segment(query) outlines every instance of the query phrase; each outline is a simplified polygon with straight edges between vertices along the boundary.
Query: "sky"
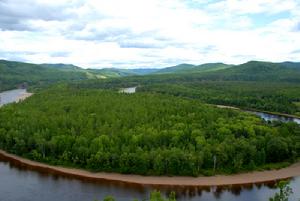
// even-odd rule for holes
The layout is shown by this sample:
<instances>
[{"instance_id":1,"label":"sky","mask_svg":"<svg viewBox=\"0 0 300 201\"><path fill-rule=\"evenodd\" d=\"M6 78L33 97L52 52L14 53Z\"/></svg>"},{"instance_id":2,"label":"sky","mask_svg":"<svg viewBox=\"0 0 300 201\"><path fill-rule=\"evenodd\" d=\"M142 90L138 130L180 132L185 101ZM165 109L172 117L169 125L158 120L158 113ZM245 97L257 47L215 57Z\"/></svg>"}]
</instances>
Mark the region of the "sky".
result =
<instances>
[{"instance_id":1,"label":"sky","mask_svg":"<svg viewBox=\"0 0 300 201\"><path fill-rule=\"evenodd\" d=\"M183 63L200 64L214 62L222 62L230 64L238 64L253 60L278 62L285 61L300 61L300 0L125 0L0 0L0 59L37 63L64 63L77 65L86 68L105 68L109 67L124 68L159 68Z\"/></svg>"}]
</instances>

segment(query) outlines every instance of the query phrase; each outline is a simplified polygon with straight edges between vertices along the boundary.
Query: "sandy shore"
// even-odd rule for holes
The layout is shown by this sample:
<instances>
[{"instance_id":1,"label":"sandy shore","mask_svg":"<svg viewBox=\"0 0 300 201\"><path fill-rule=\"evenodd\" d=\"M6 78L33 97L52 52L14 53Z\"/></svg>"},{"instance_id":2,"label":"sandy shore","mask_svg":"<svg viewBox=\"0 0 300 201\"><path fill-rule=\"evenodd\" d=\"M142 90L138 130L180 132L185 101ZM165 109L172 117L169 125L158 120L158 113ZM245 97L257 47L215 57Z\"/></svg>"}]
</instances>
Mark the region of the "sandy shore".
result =
<instances>
[{"instance_id":1,"label":"sandy shore","mask_svg":"<svg viewBox=\"0 0 300 201\"><path fill-rule=\"evenodd\" d=\"M215 106L219 108L231 109L240 110L240 108L235 107L231 106L221 105L212 105Z\"/></svg>"},{"instance_id":2,"label":"sandy shore","mask_svg":"<svg viewBox=\"0 0 300 201\"><path fill-rule=\"evenodd\" d=\"M33 93L32 93L24 92L26 93L23 93L17 98L16 102L19 102L24 100L29 97L33 95Z\"/></svg>"},{"instance_id":3,"label":"sandy shore","mask_svg":"<svg viewBox=\"0 0 300 201\"><path fill-rule=\"evenodd\" d=\"M38 170L45 171L52 173L84 179L96 180L100 181L102 180L111 181L115 181L133 184L148 185L173 186L217 186L232 185L243 184L260 183L300 176L300 162L294 164L288 167L282 169L256 172L238 174L234 175L222 175L207 177L203 176L197 177L190 177L176 176L172 177L164 176L149 176L131 175L127 175L115 173L93 173L88 171L77 169L60 167L58 166L52 166L22 158L4 151L0 150L0 156L5 158L9 161Z\"/></svg>"}]
</instances>

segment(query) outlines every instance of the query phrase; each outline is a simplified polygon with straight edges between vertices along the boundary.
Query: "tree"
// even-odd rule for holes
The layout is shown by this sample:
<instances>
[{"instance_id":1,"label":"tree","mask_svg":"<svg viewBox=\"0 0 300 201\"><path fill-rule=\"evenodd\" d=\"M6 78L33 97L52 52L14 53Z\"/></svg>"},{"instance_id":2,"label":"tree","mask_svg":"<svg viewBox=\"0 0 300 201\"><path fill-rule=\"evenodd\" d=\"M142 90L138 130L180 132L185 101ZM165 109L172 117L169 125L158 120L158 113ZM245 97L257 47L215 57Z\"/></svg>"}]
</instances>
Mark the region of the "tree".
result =
<instances>
[{"instance_id":1,"label":"tree","mask_svg":"<svg viewBox=\"0 0 300 201\"><path fill-rule=\"evenodd\" d=\"M293 193L292 189L289 185L289 182L285 181L280 181L277 185L279 189L279 193L278 191L274 196L269 199L269 201L288 201L289 196Z\"/></svg>"},{"instance_id":2,"label":"tree","mask_svg":"<svg viewBox=\"0 0 300 201\"><path fill-rule=\"evenodd\" d=\"M115 198L112 196L107 196L102 200L105 201L115 201Z\"/></svg>"},{"instance_id":3,"label":"tree","mask_svg":"<svg viewBox=\"0 0 300 201\"><path fill-rule=\"evenodd\" d=\"M175 192L172 192L170 193L168 198L167 199L163 198L160 192L160 191L155 190L151 192L150 197L150 201L176 201L176 197Z\"/></svg>"}]
</instances>

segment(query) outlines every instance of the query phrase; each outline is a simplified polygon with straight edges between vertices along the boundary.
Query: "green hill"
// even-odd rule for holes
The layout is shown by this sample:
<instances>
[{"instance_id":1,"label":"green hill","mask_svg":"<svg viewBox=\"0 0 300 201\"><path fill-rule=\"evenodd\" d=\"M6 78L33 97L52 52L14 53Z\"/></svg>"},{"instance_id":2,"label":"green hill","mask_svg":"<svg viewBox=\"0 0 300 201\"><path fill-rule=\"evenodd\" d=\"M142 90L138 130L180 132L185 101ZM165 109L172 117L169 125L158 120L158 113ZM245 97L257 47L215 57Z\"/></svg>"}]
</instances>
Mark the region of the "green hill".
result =
<instances>
[{"instance_id":1,"label":"green hill","mask_svg":"<svg viewBox=\"0 0 300 201\"><path fill-rule=\"evenodd\" d=\"M174 73L178 74L183 73L197 73L214 71L222 69L224 69L232 67L232 65L229 65L221 63L208 63L206 64L199 65L185 64L181 64L176 66L170 67L165 68L155 72L157 74L161 74Z\"/></svg>"},{"instance_id":2,"label":"green hill","mask_svg":"<svg viewBox=\"0 0 300 201\"><path fill-rule=\"evenodd\" d=\"M155 72L157 74L173 73L177 73L179 71L184 71L188 69L196 67L195 65L189 64L180 64L175 66L169 67L167 67L162 69Z\"/></svg>"},{"instance_id":3,"label":"green hill","mask_svg":"<svg viewBox=\"0 0 300 201\"><path fill-rule=\"evenodd\" d=\"M277 81L296 82L300 82L300 68L294 67L300 65L296 63L277 63L265 62L255 61L251 61L244 64L239 65L225 70L215 72L210 74L211 78L214 78L228 80L234 80L253 81L262 80Z\"/></svg>"},{"instance_id":4,"label":"green hill","mask_svg":"<svg viewBox=\"0 0 300 201\"><path fill-rule=\"evenodd\" d=\"M96 74L100 74L106 77L106 78L109 77L119 77L135 75L135 73L130 71L130 70L125 69L111 68L104 68L102 69L86 69L90 72Z\"/></svg>"},{"instance_id":5,"label":"green hill","mask_svg":"<svg viewBox=\"0 0 300 201\"><path fill-rule=\"evenodd\" d=\"M292 114L300 116L300 63L290 62L274 63L268 62L252 61L239 65L227 65L222 63L204 64L198 66L187 64L183 64L173 67L159 70L155 69L119 69L115 68L97 69L83 69L77 66L62 64L48 64L38 65L25 63L4 61L0 61L0 91L15 88L21 84L26 83L30 86L39 87L62 81L66 82L77 81L82 81L76 83L78 88L111 88L118 89L123 87L140 86L137 90L142 91L171 94L177 96L181 96L195 98L208 103L215 104L221 104L253 109Z\"/></svg>"},{"instance_id":6,"label":"green hill","mask_svg":"<svg viewBox=\"0 0 300 201\"><path fill-rule=\"evenodd\" d=\"M49 84L61 81L74 81L92 79L98 79L113 78L127 76L147 74L156 71L156 69L119 69L115 68L93 69L84 69L80 67L70 64L35 64L2 60L0 60L0 91L16 88L24 84L29 86L38 87L49 85Z\"/></svg>"},{"instance_id":7,"label":"green hill","mask_svg":"<svg viewBox=\"0 0 300 201\"><path fill-rule=\"evenodd\" d=\"M153 74L142 76L133 76L99 81L95 80L86 81L78 84L77 87L82 88L112 88L116 89L124 87L139 86L137 91L153 92L193 98L212 104L221 104L235 106L244 108L292 114L300 116L300 72L299 63L288 62L280 63L261 62L257 61L252 61L244 64L234 66L224 69L206 72L194 72L192 66L188 66L189 73L173 73ZM184 66L180 66L179 69Z\"/></svg>"},{"instance_id":8,"label":"green hill","mask_svg":"<svg viewBox=\"0 0 300 201\"><path fill-rule=\"evenodd\" d=\"M82 72L72 71L67 72L61 69L57 68L48 67L35 64L2 60L0 60L0 91L16 88L21 84L25 83L30 86L34 85L37 86L37 85L41 86L60 81L64 81L81 80L87 79L86 74Z\"/></svg>"},{"instance_id":9,"label":"green hill","mask_svg":"<svg viewBox=\"0 0 300 201\"><path fill-rule=\"evenodd\" d=\"M300 69L300 62L284 62L280 64L282 64L282 65L288 68L299 69Z\"/></svg>"},{"instance_id":10,"label":"green hill","mask_svg":"<svg viewBox=\"0 0 300 201\"><path fill-rule=\"evenodd\" d=\"M167 75L160 76L160 78L170 80L169 78L179 79L183 80L186 78L192 81L197 80L220 80L243 81L251 81L266 80L275 81L300 82L300 63L290 62L275 63L267 62L255 61L251 61L240 65L231 65L220 63L209 63L200 65L182 64L172 67L165 68L155 72L154 74L171 74L171 76Z\"/></svg>"},{"instance_id":11,"label":"green hill","mask_svg":"<svg viewBox=\"0 0 300 201\"><path fill-rule=\"evenodd\" d=\"M65 71L72 70L70 71L77 70L82 70L82 68L74 65L72 64L64 64L60 63L58 64L41 64L39 65L45 67L50 68L54 68L62 70L67 70Z\"/></svg>"}]
</instances>

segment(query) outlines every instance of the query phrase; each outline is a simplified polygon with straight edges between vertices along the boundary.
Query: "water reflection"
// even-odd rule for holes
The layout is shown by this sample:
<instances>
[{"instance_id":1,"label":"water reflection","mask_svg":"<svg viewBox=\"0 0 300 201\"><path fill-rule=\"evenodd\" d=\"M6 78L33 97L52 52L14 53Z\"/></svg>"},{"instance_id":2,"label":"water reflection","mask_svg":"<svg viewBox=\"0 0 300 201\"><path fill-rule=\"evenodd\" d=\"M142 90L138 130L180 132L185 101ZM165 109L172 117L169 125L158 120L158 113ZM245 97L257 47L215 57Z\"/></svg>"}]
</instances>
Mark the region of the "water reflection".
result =
<instances>
[{"instance_id":1,"label":"water reflection","mask_svg":"<svg viewBox=\"0 0 300 201\"><path fill-rule=\"evenodd\" d=\"M15 102L21 98L19 97L21 97L27 94L27 93L26 89L14 89L16 90L12 90L1 92L0 95L0 106L10 103Z\"/></svg>"},{"instance_id":2,"label":"water reflection","mask_svg":"<svg viewBox=\"0 0 300 201\"><path fill-rule=\"evenodd\" d=\"M266 121L273 121L290 122L294 122L298 124L300 124L300 119L298 118L288 117L279 115L269 114L261 112L257 112L249 111L250 112L257 115Z\"/></svg>"},{"instance_id":3,"label":"water reflection","mask_svg":"<svg viewBox=\"0 0 300 201\"><path fill-rule=\"evenodd\" d=\"M138 87L131 87L127 88L124 88L120 89L120 93L135 93L136 92L136 88Z\"/></svg>"},{"instance_id":4,"label":"water reflection","mask_svg":"<svg viewBox=\"0 0 300 201\"><path fill-rule=\"evenodd\" d=\"M30 201L38 201L42 200L49 201L57 200L64 201L91 201L96 198L101 200L107 195L113 195L119 201L130 201L136 198L140 200L147 198L150 192L155 189L160 190L164 195L168 195L171 191L175 191L179 201L189 200L192 201L196 200L213 201L235 201L240 200L245 201L262 200L266 200L275 193L276 190L274 186L275 182L255 184L238 185L211 187L197 187L193 186L189 187L181 186L154 186L134 184L129 184L117 181L97 180L80 180L70 176L64 176L43 171L37 171L20 164L8 161L0 157L0 200L3 201ZM294 197L290 200L295 201L300 197L300 177L291 180L291 187L294 188Z\"/></svg>"}]
</instances>

